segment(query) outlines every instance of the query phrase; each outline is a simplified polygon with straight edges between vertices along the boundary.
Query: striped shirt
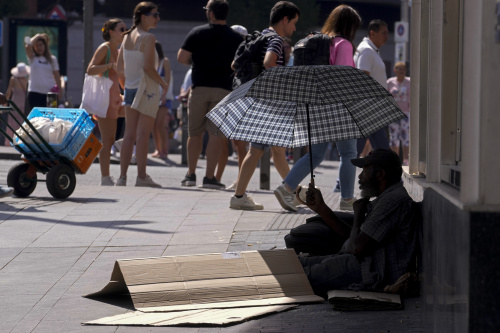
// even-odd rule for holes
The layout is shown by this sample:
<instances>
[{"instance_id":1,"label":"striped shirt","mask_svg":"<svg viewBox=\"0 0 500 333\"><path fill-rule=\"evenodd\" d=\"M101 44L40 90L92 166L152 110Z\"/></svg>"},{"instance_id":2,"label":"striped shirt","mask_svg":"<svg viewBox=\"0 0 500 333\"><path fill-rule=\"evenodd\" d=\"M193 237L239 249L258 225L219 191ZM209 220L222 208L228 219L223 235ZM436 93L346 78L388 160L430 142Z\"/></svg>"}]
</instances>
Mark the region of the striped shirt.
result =
<instances>
[{"instance_id":1,"label":"striped shirt","mask_svg":"<svg viewBox=\"0 0 500 333\"><path fill-rule=\"evenodd\" d=\"M263 61L266 53L269 52L275 53L277 56L277 65L280 66L284 66L284 43L283 39L279 35L275 35L273 34L268 38L268 42L267 47L263 48L262 55L262 63ZM267 28L262 31L262 34L266 34L275 31L268 28Z\"/></svg>"}]
</instances>

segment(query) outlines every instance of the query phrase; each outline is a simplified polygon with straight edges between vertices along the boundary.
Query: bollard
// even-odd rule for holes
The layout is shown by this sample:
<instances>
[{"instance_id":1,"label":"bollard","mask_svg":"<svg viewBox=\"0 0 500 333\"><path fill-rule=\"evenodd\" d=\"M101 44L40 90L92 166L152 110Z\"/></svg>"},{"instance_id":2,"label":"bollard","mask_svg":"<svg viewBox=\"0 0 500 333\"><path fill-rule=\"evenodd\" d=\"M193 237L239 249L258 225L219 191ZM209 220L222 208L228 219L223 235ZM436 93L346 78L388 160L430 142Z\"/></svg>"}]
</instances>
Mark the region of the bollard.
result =
<instances>
[{"instance_id":1,"label":"bollard","mask_svg":"<svg viewBox=\"0 0 500 333\"><path fill-rule=\"evenodd\" d=\"M181 163L182 165L186 165L188 164L187 157L187 150L188 128L188 108L187 110L188 98L184 96L181 100L182 110L182 132L181 153Z\"/></svg>"},{"instance_id":2,"label":"bollard","mask_svg":"<svg viewBox=\"0 0 500 333\"><path fill-rule=\"evenodd\" d=\"M293 155L293 164L294 164L305 154L302 154L303 151L302 147L297 147L292 149Z\"/></svg>"},{"instance_id":3,"label":"bollard","mask_svg":"<svg viewBox=\"0 0 500 333\"><path fill-rule=\"evenodd\" d=\"M270 190L270 150L268 149L266 150L265 150L263 155L260 160L260 187L258 187L262 190Z\"/></svg>"}]
</instances>

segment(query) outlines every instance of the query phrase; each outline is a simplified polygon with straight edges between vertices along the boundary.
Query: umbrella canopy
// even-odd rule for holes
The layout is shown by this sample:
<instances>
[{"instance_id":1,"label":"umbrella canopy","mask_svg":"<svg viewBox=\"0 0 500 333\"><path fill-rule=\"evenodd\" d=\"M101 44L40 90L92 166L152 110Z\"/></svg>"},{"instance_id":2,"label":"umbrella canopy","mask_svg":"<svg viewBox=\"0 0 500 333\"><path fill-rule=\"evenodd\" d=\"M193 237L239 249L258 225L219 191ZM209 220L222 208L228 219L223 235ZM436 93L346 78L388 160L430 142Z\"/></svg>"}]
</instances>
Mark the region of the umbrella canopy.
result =
<instances>
[{"instance_id":1,"label":"umbrella canopy","mask_svg":"<svg viewBox=\"0 0 500 333\"><path fill-rule=\"evenodd\" d=\"M406 117L400 109L390 93L375 80L364 72L349 66L278 66L266 70L256 78L242 85L229 94L206 115L222 132L227 137L232 139L286 147L301 147L305 145L364 137L393 122ZM311 136L308 135L308 125L311 129Z\"/></svg>"}]
</instances>

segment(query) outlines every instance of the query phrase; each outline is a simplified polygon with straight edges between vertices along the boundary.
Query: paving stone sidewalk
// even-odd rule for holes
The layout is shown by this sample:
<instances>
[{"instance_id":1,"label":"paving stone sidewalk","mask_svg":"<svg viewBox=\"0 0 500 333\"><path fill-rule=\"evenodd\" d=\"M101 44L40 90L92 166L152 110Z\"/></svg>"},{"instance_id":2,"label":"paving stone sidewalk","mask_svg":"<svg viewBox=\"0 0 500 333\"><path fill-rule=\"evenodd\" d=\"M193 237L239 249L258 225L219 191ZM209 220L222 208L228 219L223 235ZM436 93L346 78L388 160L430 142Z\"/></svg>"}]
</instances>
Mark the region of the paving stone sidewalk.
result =
<instances>
[{"instance_id":1,"label":"paving stone sidewalk","mask_svg":"<svg viewBox=\"0 0 500 333\"><path fill-rule=\"evenodd\" d=\"M86 175L78 175L76 191L65 202L53 199L41 181L31 196L23 199L11 197L0 199L0 332L274 332L423 332L419 298L405 300L405 309L400 311L364 312L334 312L328 303L300 305L294 309L226 327L127 327L81 326L82 322L131 311L131 304L120 300L109 303L83 298L82 295L100 290L109 280L115 260L119 259L233 251L255 250L284 247L284 237L291 228L303 222L313 212L303 207L295 214L283 211L271 191L258 190L258 175L254 176L249 187L255 200L265 203L265 211L253 212L232 210L228 208L231 192L179 187L179 183L186 171L185 167L180 165L180 156L172 155L168 163L152 158L147 172L164 186L160 189L132 187L134 180L126 187L99 187L99 165L94 165ZM325 199L333 206L338 205L338 193L331 193L338 171L338 162L326 161L316 171L317 183L324 184ZM0 179L6 179L7 170L18 161L3 159L0 148ZM227 183L236 178L237 166L231 160L224 175ZM272 167L271 188L275 188L281 180ZM135 168L131 165L129 179L135 180ZM199 176L203 176L204 162L200 161ZM112 164L112 174L117 175L118 166Z\"/></svg>"}]
</instances>

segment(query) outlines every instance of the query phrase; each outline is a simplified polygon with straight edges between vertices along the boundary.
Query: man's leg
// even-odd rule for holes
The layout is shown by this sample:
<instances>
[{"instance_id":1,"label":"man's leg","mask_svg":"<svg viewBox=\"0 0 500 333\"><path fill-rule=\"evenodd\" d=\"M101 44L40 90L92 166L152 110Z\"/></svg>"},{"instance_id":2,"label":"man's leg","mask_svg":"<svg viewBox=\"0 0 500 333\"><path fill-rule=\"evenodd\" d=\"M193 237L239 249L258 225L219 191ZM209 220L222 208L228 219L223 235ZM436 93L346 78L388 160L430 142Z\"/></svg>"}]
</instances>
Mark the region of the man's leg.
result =
<instances>
[{"instance_id":1,"label":"man's leg","mask_svg":"<svg viewBox=\"0 0 500 333\"><path fill-rule=\"evenodd\" d=\"M235 193L235 196L241 196L245 194L248 185L258 164L260 159L264 153L264 149L260 149L250 146L250 148L246 155L241 167L238 177L238 182Z\"/></svg>"},{"instance_id":2,"label":"man's leg","mask_svg":"<svg viewBox=\"0 0 500 333\"><path fill-rule=\"evenodd\" d=\"M343 289L354 283L361 283L362 280L361 267L355 256L351 254L343 254L339 255L335 255L310 257L298 257L315 293L316 294L326 299L328 290Z\"/></svg>"},{"instance_id":3,"label":"man's leg","mask_svg":"<svg viewBox=\"0 0 500 333\"><path fill-rule=\"evenodd\" d=\"M388 127L384 127L368 136L372 147L374 149L390 149L388 135L387 136L388 131Z\"/></svg>"},{"instance_id":4,"label":"man's leg","mask_svg":"<svg viewBox=\"0 0 500 333\"><path fill-rule=\"evenodd\" d=\"M210 179L214 178L215 170L219 161L224 145L227 145L227 141L223 136L219 136L210 134L208 144L206 150L206 162L207 160L206 168L206 172L205 176Z\"/></svg>"},{"instance_id":5,"label":"man's leg","mask_svg":"<svg viewBox=\"0 0 500 333\"><path fill-rule=\"evenodd\" d=\"M203 144L203 134L199 134L201 135L189 136L187 140L187 148L188 170L188 175L191 175L195 173L198 160L202 150Z\"/></svg>"},{"instance_id":6,"label":"man's leg","mask_svg":"<svg viewBox=\"0 0 500 333\"><path fill-rule=\"evenodd\" d=\"M286 148L273 146L271 149L272 154L275 167L278 172L282 178L283 180L287 176L290 170L287 159L286 158Z\"/></svg>"}]
</instances>

